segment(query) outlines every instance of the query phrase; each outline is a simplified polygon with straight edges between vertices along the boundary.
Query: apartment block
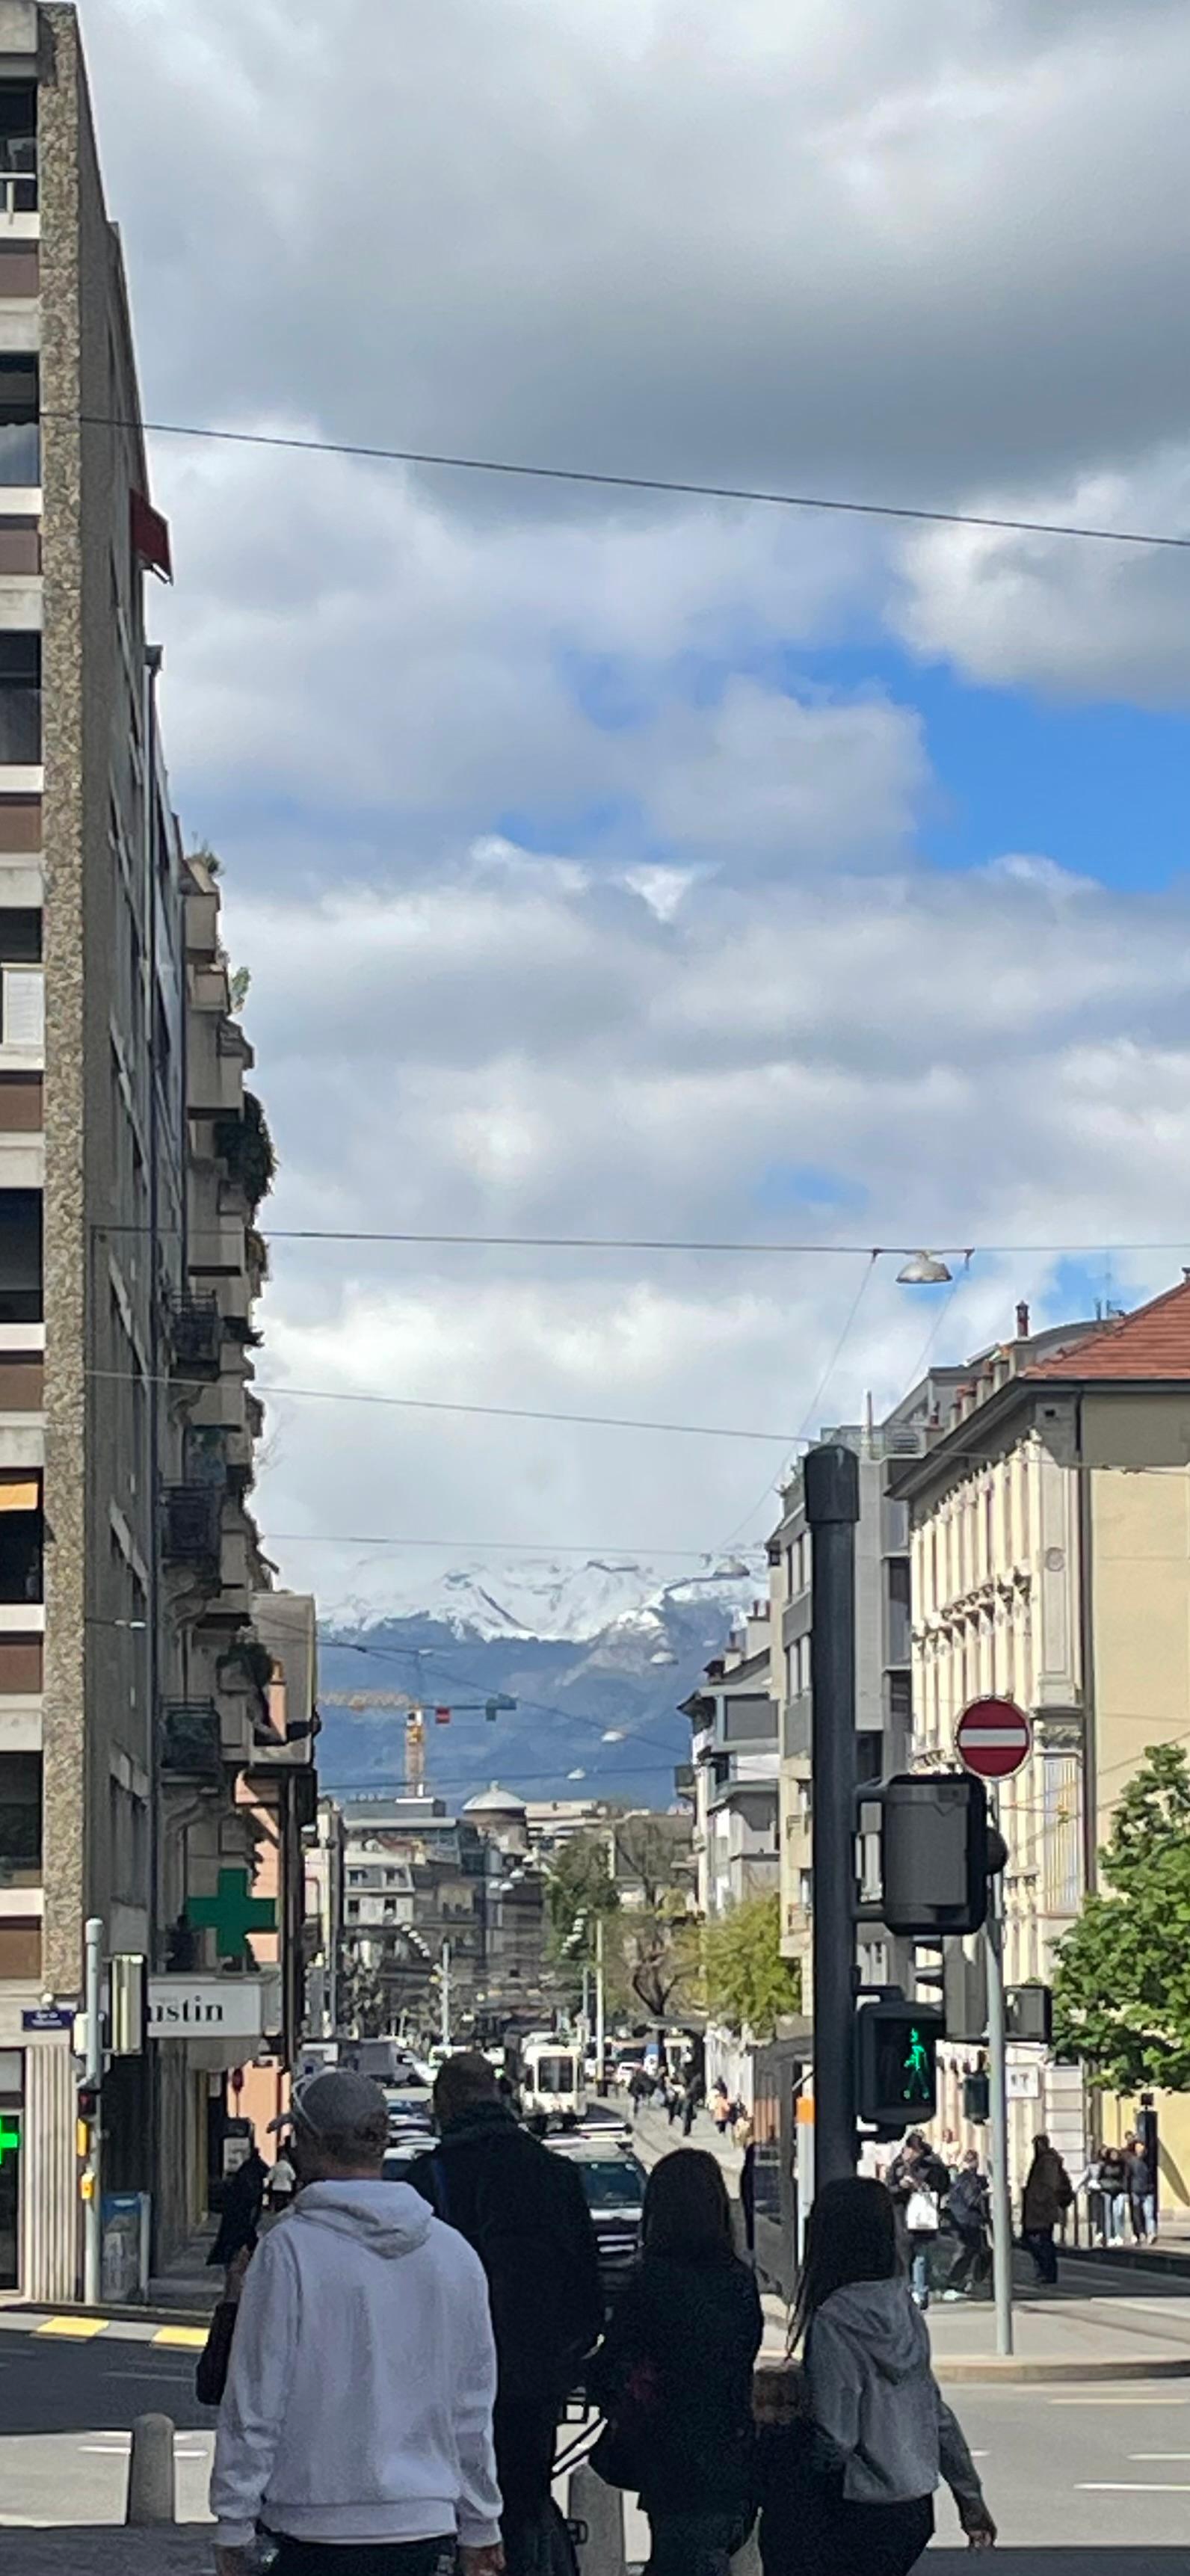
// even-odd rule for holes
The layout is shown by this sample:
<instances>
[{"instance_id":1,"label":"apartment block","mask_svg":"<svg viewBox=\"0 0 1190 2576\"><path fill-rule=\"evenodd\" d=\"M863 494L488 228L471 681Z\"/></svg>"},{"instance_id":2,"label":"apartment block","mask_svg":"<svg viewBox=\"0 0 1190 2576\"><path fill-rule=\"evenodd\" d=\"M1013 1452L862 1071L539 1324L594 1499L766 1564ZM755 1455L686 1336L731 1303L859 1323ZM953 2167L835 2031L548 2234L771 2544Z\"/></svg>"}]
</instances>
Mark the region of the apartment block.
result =
<instances>
[{"instance_id":1,"label":"apartment block","mask_svg":"<svg viewBox=\"0 0 1190 2576\"><path fill-rule=\"evenodd\" d=\"M674 1773L678 1794L688 1800L693 1812L692 1848L699 1913L709 1920L749 1897L774 1891L778 1884L778 1709L772 1690L769 1604L758 1600L747 1618L732 1632L724 1652L706 1665L701 1683L681 1707L692 1723L691 1762Z\"/></svg>"},{"instance_id":2,"label":"apartment block","mask_svg":"<svg viewBox=\"0 0 1190 2576\"><path fill-rule=\"evenodd\" d=\"M924 1423L938 1403L947 1376L945 1371L918 1386L884 1422L824 1429L821 1440L850 1448L857 1458L860 1510L855 1542L856 1770L860 1787L888 1778L908 1766L911 1738L911 1579L908 1505L890 1492L890 1477L898 1461L924 1447ZM805 2003L810 2003L813 1895L812 1658L812 1537L806 1518L803 1470L799 1464L782 1492L782 1517L768 1544L774 1698L780 1709L780 1880L783 1953L801 1965ZM858 1962L868 1982L898 1983L908 1971L908 1951L877 1929L866 1929L858 1944Z\"/></svg>"},{"instance_id":3,"label":"apartment block","mask_svg":"<svg viewBox=\"0 0 1190 2576\"><path fill-rule=\"evenodd\" d=\"M972 1361L928 1434L924 1453L897 1472L896 1487L912 1517L914 1629L914 1759L919 1766L950 1766L956 1721L969 1700L991 1691L1016 1699L1033 1721L1033 1756L1000 1793L1001 1819L1010 1854L1006 1876L1006 1966L1010 1984L1050 1978L1059 1941L1077 1915L1118 1800L1149 1746L1185 1735L1190 1672L1190 1280L1133 1313L1034 1334L1022 1307L1015 1336ZM1072 2159L1082 2151L1087 2113L1079 2072L1023 2051L1014 2075L1014 2145L1018 2174L1034 2128L1047 2125Z\"/></svg>"},{"instance_id":4,"label":"apartment block","mask_svg":"<svg viewBox=\"0 0 1190 2576\"><path fill-rule=\"evenodd\" d=\"M151 575L170 573L169 531L152 504L120 245L105 208L75 9L0 0L0 2107L18 2142L0 2157L0 2285L42 2300L76 2295L82 2218L71 2017L81 1995L84 1923L100 1919L108 1989L127 1960L149 1971L148 2032L122 2030L102 2083L102 2193L147 2197L159 2261L206 2206L211 2099L237 2042L153 2037L181 2016L169 1978L253 1974L248 1946L231 1954L210 1914L227 1874L255 1875L258 1837L235 1782L273 1737L274 1654L254 1627L254 1601L271 1588L247 1505L258 1411L251 1389L251 1302L264 1257L254 1224L268 1137L242 1078L252 1059L231 1007L213 871L184 857L164 767L145 600Z\"/></svg>"}]
</instances>

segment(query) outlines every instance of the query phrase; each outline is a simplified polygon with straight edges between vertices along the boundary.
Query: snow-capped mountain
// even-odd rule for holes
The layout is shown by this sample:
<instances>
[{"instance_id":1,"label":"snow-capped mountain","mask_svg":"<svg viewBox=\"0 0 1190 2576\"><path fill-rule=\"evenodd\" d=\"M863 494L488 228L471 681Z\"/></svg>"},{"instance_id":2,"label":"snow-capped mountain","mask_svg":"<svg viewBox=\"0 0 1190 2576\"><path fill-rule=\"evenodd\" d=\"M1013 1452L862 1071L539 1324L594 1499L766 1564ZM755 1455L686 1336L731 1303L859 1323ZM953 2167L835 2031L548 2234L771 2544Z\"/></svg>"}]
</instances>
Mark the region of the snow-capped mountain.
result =
<instances>
[{"instance_id":1,"label":"snow-capped mountain","mask_svg":"<svg viewBox=\"0 0 1190 2576\"><path fill-rule=\"evenodd\" d=\"M345 1602L324 1621L319 1657L325 1726L319 1749L319 1774L330 1789L396 1787L403 1776L403 1720L399 1709L382 1705L396 1694L458 1709L449 1730L429 1729L427 1782L454 1806L495 1776L530 1797L626 1796L635 1803L665 1806L673 1799L673 1765L689 1757L689 1724L678 1712L708 1657L721 1649L736 1617L766 1588L762 1567L728 1554L672 1579L644 1561L622 1558L566 1564L540 1557L460 1565L427 1586L384 1569L388 1599ZM489 1725L481 1705L498 1693L518 1703ZM346 1693L356 1705L335 1705Z\"/></svg>"},{"instance_id":2,"label":"snow-capped mountain","mask_svg":"<svg viewBox=\"0 0 1190 2576\"><path fill-rule=\"evenodd\" d=\"M665 1595L687 1603L709 1598L734 1604L749 1597L757 1582L755 1565L731 1555L699 1560L697 1569L675 1581L641 1559L593 1557L582 1563L530 1556L495 1566L487 1559L454 1567L427 1584L415 1569L403 1579L395 1578L391 1565L378 1566L375 1593L358 1593L326 1613L328 1627L364 1628L409 1616L439 1620L460 1637L544 1639L575 1642L596 1638L615 1622L654 1615L654 1604Z\"/></svg>"}]
</instances>

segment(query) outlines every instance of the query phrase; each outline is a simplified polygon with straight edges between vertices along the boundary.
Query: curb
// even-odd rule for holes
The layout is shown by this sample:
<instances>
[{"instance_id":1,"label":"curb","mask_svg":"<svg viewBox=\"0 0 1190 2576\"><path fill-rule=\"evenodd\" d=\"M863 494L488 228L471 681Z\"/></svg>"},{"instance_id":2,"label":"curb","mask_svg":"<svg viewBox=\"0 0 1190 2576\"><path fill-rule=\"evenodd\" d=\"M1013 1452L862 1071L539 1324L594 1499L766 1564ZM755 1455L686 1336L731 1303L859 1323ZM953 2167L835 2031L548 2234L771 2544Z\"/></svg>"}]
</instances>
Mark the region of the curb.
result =
<instances>
[{"instance_id":1,"label":"curb","mask_svg":"<svg viewBox=\"0 0 1190 2576\"><path fill-rule=\"evenodd\" d=\"M1149 2357L1137 2356L1083 2360L1070 2358L975 2356L959 2358L934 2358L934 2376L940 2384L1059 2384L1190 2379L1190 2354L1184 2357Z\"/></svg>"},{"instance_id":2,"label":"curb","mask_svg":"<svg viewBox=\"0 0 1190 2576\"><path fill-rule=\"evenodd\" d=\"M20 2319L32 2332L50 2316L77 2320L81 2327L87 2323L137 2325L155 2328L201 2328L205 2334L210 2328L213 2310L207 2309L142 2304L124 2305L102 2302L92 2307L80 2302L63 2301L52 2306L20 2302L6 2303L0 2313L0 2327L9 2319Z\"/></svg>"},{"instance_id":3,"label":"curb","mask_svg":"<svg viewBox=\"0 0 1190 2576\"><path fill-rule=\"evenodd\" d=\"M1137 2248L1116 2249L1064 2246L1059 2249L1061 2261L1113 2272L1129 2270L1142 2275L1152 2273L1165 2278L1190 2278L1190 2250L1182 2253L1156 2251L1146 2252Z\"/></svg>"}]
</instances>

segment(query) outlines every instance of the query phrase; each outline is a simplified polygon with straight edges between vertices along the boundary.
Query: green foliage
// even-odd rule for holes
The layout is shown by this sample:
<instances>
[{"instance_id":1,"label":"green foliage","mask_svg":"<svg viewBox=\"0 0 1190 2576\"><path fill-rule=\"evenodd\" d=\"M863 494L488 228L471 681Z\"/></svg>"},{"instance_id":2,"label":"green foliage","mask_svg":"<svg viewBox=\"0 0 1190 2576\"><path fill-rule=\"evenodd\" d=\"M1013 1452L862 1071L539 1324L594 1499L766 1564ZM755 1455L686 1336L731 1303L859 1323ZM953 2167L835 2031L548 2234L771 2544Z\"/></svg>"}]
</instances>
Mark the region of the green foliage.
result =
<instances>
[{"instance_id":1,"label":"green foliage","mask_svg":"<svg viewBox=\"0 0 1190 2576\"><path fill-rule=\"evenodd\" d=\"M1123 1793L1100 1864L1103 1890L1087 1897L1078 1923L1061 1944L1054 1986L1056 2043L1063 2054L1081 2061L1092 2079L1126 2094L1150 2085L1176 2091L1190 2090L1190 1763L1180 1746L1149 1747L1144 1764Z\"/></svg>"},{"instance_id":2,"label":"green foliage","mask_svg":"<svg viewBox=\"0 0 1190 2576\"><path fill-rule=\"evenodd\" d=\"M781 1957L780 1897L774 1893L750 1898L704 1928L703 1959L708 2009L713 2015L739 2030L746 2025L758 2039L772 2037L778 2017L798 2012L801 2000L801 1966Z\"/></svg>"},{"instance_id":3,"label":"green foliage","mask_svg":"<svg viewBox=\"0 0 1190 2576\"><path fill-rule=\"evenodd\" d=\"M549 1937L546 1950L551 1958L574 1966L577 1978L583 1964L594 1958L596 1916L614 1914L620 1901L611 1877L606 1837L589 1833L576 1836L560 1850L548 1881ZM580 1914L585 1917L585 1929L569 1954L566 1947L574 1935Z\"/></svg>"}]
</instances>

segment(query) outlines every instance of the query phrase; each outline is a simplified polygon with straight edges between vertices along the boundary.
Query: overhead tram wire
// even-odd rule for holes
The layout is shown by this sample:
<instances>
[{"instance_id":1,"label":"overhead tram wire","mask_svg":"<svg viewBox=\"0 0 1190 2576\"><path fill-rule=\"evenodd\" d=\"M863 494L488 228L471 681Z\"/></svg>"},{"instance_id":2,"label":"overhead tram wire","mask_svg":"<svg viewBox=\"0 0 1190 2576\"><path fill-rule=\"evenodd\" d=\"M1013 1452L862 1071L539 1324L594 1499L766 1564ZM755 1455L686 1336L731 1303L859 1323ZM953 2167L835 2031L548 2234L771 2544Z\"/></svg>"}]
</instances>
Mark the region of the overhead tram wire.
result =
<instances>
[{"instance_id":1,"label":"overhead tram wire","mask_svg":"<svg viewBox=\"0 0 1190 2576\"><path fill-rule=\"evenodd\" d=\"M40 417L70 426L96 427L279 452L333 456L621 492L711 500L906 523L958 527L1107 544L1190 551L1190 536L1168 531L1122 529L1097 523L1035 519L745 485L736 485L422 449L172 421L136 420L115 413L46 407Z\"/></svg>"},{"instance_id":2,"label":"overhead tram wire","mask_svg":"<svg viewBox=\"0 0 1190 2576\"><path fill-rule=\"evenodd\" d=\"M810 1426L840 1359L881 1256L881 1252L874 1248L838 1338L803 1416L802 1427L795 1437L798 1442L807 1441L811 1438ZM754 1506L741 1518L724 1544L725 1553L738 1538L739 1532L746 1528L766 1501L774 1486L770 1484Z\"/></svg>"}]
</instances>

